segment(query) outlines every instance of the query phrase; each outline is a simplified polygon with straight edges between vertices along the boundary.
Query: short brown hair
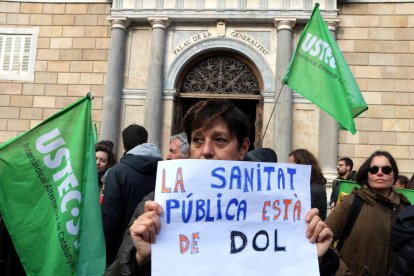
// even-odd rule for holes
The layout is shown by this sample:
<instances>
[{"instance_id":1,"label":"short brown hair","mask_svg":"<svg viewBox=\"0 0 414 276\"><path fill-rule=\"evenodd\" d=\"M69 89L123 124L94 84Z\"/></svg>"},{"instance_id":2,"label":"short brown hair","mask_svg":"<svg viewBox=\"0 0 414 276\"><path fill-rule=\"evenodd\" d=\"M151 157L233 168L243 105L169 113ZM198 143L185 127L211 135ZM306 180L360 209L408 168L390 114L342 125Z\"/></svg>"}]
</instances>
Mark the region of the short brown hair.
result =
<instances>
[{"instance_id":1,"label":"short brown hair","mask_svg":"<svg viewBox=\"0 0 414 276\"><path fill-rule=\"evenodd\" d=\"M249 134L251 129L251 124L249 118L230 101L225 99L207 99L209 100L200 101L193 105L188 111L184 117L183 122L183 128L187 135L190 145L191 143L191 134L193 131L198 129L205 130L211 127L217 120L222 120L227 126L231 135L237 138L239 149L242 145L244 139L249 138Z\"/></svg>"},{"instance_id":2,"label":"short brown hair","mask_svg":"<svg viewBox=\"0 0 414 276\"><path fill-rule=\"evenodd\" d=\"M148 138L148 134L146 129L142 126L137 124L131 124L122 131L122 136L125 152L127 152L136 146L147 142Z\"/></svg>"}]
</instances>

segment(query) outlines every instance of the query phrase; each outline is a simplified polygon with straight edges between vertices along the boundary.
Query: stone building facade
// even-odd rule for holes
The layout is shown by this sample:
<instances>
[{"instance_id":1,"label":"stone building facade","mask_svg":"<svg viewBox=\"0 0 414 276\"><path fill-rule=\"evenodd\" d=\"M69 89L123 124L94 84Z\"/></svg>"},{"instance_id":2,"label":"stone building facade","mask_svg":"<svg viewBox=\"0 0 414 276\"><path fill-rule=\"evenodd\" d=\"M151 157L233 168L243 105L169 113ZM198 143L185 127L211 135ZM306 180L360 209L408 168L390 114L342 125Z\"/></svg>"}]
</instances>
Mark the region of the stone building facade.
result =
<instances>
[{"instance_id":1,"label":"stone building facade","mask_svg":"<svg viewBox=\"0 0 414 276\"><path fill-rule=\"evenodd\" d=\"M276 150L281 161L286 161L291 148L307 148L318 157L327 176L334 177L337 157L348 156L354 160L356 169L375 149L388 150L396 157L401 173L411 177L414 171L414 31L414 3L359 1L320 1L322 14L345 57L370 109L355 120L358 132L354 135L338 128L335 122L317 107L280 83L300 35L312 11L314 1L300 0L281 1L261 0L167 0L147 1L143 0L85 1L11 1L0 1L0 34L4 42L9 36L30 35L31 48L28 55L33 54L32 71L0 72L0 143L31 128L52 114L90 91L96 96L93 102L93 118L97 125L100 138L119 142L119 133L124 127L133 122L145 125L149 132L150 141L155 142L166 152L169 136L179 130L183 113L197 100L213 97L229 98L252 118L255 128L251 137L257 147L261 143ZM26 58L26 67L30 67L31 58ZM3 50L0 55L8 54Z\"/></svg>"}]
</instances>

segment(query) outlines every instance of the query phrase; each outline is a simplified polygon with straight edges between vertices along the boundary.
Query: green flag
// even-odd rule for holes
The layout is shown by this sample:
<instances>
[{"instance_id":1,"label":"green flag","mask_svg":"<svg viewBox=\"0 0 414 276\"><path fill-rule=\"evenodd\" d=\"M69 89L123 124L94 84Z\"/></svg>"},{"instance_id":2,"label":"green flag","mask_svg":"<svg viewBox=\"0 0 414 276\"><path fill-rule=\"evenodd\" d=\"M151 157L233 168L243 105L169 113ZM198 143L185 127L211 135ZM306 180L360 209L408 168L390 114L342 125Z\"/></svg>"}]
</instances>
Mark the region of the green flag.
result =
<instances>
[{"instance_id":1,"label":"green flag","mask_svg":"<svg viewBox=\"0 0 414 276\"><path fill-rule=\"evenodd\" d=\"M361 184L360 186L357 182L348 180L339 180L339 187L337 204L338 204L343 201L343 197L348 195L351 194L354 189L358 189L361 188Z\"/></svg>"},{"instance_id":2,"label":"green flag","mask_svg":"<svg viewBox=\"0 0 414 276\"><path fill-rule=\"evenodd\" d=\"M282 82L311 101L333 117L341 126L354 134L356 131L353 119L363 112L368 108L345 60L330 32L319 11L319 4L315 4L311 17L304 30L300 38L296 49Z\"/></svg>"},{"instance_id":3,"label":"green flag","mask_svg":"<svg viewBox=\"0 0 414 276\"><path fill-rule=\"evenodd\" d=\"M402 194L410 201L411 205L414 205L414 190L409 189L405 189L399 188L398 187L397 192Z\"/></svg>"},{"instance_id":4,"label":"green flag","mask_svg":"<svg viewBox=\"0 0 414 276\"><path fill-rule=\"evenodd\" d=\"M102 275L105 268L105 251L99 197L97 174L91 117L91 99L85 97L49 118L34 128L0 146L0 211L27 275Z\"/></svg>"}]
</instances>

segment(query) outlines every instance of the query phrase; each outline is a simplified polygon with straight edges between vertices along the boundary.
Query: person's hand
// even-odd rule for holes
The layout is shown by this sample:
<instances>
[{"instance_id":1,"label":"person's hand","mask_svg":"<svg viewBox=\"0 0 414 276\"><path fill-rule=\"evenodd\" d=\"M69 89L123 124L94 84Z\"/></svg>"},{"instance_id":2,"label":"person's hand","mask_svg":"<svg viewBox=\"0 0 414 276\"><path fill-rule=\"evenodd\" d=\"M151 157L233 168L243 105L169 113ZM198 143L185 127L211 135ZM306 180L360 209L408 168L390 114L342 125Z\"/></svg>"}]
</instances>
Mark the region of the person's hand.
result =
<instances>
[{"instance_id":1,"label":"person's hand","mask_svg":"<svg viewBox=\"0 0 414 276\"><path fill-rule=\"evenodd\" d=\"M308 224L306 231L306 236L309 240L312 243L316 242L317 246L318 258L322 258L328 250L333 240L333 233L318 215L320 211L316 208L314 208L309 211L305 214L305 219Z\"/></svg>"},{"instance_id":2,"label":"person's hand","mask_svg":"<svg viewBox=\"0 0 414 276\"><path fill-rule=\"evenodd\" d=\"M157 202L153 201L147 201L144 208L145 212L134 221L130 228L130 231L133 242L136 249L136 259L139 265L142 265L150 261L151 253L151 243L154 243L156 239L156 236L159 232L161 226L159 216L163 213L163 209Z\"/></svg>"}]
</instances>

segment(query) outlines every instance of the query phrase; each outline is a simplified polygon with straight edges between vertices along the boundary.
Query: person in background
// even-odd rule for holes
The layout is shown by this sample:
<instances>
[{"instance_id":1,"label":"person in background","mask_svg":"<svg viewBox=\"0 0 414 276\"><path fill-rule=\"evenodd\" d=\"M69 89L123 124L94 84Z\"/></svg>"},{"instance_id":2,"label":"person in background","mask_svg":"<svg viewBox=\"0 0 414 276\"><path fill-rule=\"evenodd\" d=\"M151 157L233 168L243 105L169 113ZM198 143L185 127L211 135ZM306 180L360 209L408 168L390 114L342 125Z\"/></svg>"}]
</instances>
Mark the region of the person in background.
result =
<instances>
[{"instance_id":1,"label":"person in background","mask_svg":"<svg viewBox=\"0 0 414 276\"><path fill-rule=\"evenodd\" d=\"M354 191L349 195L344 197L343 201L333 209L325 221L329 228L333 231L335 239L339 239L343 245L339 250L340 261L340 265L337 275L369 275L384 276L389 274L393 268L396 255L392 252L391 239L391 226L403 208L411 204L404 195L394 192L393 185L398 177L398 168L395 160L390 153L383 151L374 151L367 159L358 170L357 177L357 181L362 187ZM358 204L360 206L357 215L351 216Z\"/></svg>"},{"instance_id":2,"label":"person in background","mask_svg":"<svg viewBox=\"0 0 414 276\"><path fill-rule=\"evenodd\" d=\"M157 164L161 159L161 154L159 149L155 144L147 143L148 134L145 128L139 125L130 125L122 131L122 136L125 153L120 162L112 167L106 178L102 208L102 219L106 246L107 264L112 263L115 257L122 240L123 234L127 228L131 217L137 204L142 200L144 196L153 191L155 187Z\"/></svg>"},{"instance_id":3,"label":"person in background","mask_svg":"<svg viewBox=\"0 0 414 276\"><path fill-rule=\"evenodd\" d=\"M135 147L148 141L148 133L146 129L142 126L137 124L132 124L128 126L122 131L122 139L124 151L124 155Z\"/></svg>"},{"instance_id":4,"label":"person in background","mask_svg":"<svg viewBox=\"0 0 414 276\"><path fill-rule=\"evenodd\" d=\"M413 174L408 183L406 188L409 189L414 190L414 174Z\"/></svg>"},{"instance_id":5,"label":"person in background","mask_svg":"<svg viewBox=\"0 0 414 276\"><path fill-rule=\"evenodd\" d=\"M96 161L98 176L98 181L100 189L100 195L101 195L100 199L102 202L104 185L103 177L109 170L112 166L116 164L116 160L115 156L113 152L113 144L111 141L107 140L103 140L98 142L95 146L96 156Z\"/></svg>"},{"instance_id":6,"label":"person in background","mask_svg":"<svg viewBox=\"0 0 414 276\"><path fill-rule=\"evenodd\" d=\"M259 149L252 150L248 152L247 153L244 158L243 161L263 162L270 162L277 163L277 155L275 151L273 149L269 148L257 148Z\"/></svg>"},{"instance_id":7,"label":"person in background","mask_svg":"<svg viewBox=\"0 0 414 276\"><path fill-rule=\"evenodd\" d=\"M396 189L400 188L402 189L406 189L408 185L409 181L409 180L406 176L400 175L399 175L397 180L394 184L394 188Z\"/></svg>"},{"instance_id":8,"label":"person in background","mask_svg":"<svg viewBox=\"0 0 414 276\"><path fill-rule=\"evenodd\" d=\"M249 138L250 123L246 116L228 100L220 99L211 99L205 101L201 101L192 106L184 117L183 126L186 133L190 140L190 158L197 159L226 160L242 160L249 148ZM116 260L106 271L105 275L151 275L151 245L155 240L157 234L160 230L160 216L163 211L161 206L154 199L154 193L150 193L138 206L131 220L129 232L126 232ZM308 223L306 235L311 242L316 242L318 246L318 255L321 259L325 256L332 258L332 254L326 254L332 241L332 234L317 214L319 210L313 209L305 216Z\"/></svg>"},{"instance_id":9,"label":"person in background","mask_svg":"<svg viewBox=\"0 0 414 276\"><path fill-rule=\"evenodd\" d=\"M403 210L402 210L395 222L393 223L391 231L391 239L393 250L398 254L396 260L393 272L389 275L394 276L403 276L414 275L414 206L409 206Z\"/></svg>"},{"instance_id":10,"label":"person in background","mask_svg":"<svg viewBox=\"0 0 414 276\"><path fill-rule=\"evenodd\" d=\"M106 145L112 149L113 151L114 147L114 143L110 140L100 140L100 141L96 143L98 144L102 144Z\"/></svg>"},{"instance_id":11,"label":"person in background","mask_svg":"<svg viewBox=\"0 0 414 276\"><path fill-rule=\"evenodd\" d=\"M323 221L326 217L327 213L327 198L325 184L326 186L327 181L322 172L317 160L311 152L305 149L296 149L289 154L289 163L296 164L311 165L311 177L310 181L311 193L311 208L319 208L319 215Z\"/></svg>"},{"instance_id":12,"label":"person in background","mask_svg":"<svg viewBox=\"0 0 414 276\"><path fill-rule=\"evenodd\" d=\"M3 220L0 215L0 275L5 276L26 276L23 266L17 253L13 243Z\"/></svg>"},{"instance_id":13,"label":"person in background","mask_svg":"<svg viewBox=\"0 0 414 276\"><path fill-rule=\"evenodd\" d=\"M337 178L333 181L332 186L332 191L329 204L330 208L331 209L336 206L337 200L338 202L340 180L343 180L356 181L356 173L353 169L353 160L347 157L343 157L338 160L337 165Z\"/></svg>"},{"instance_id":14,"label":"person in background","mask_svg":"<svg viewBox=\"0 0 414 276\"><path fill-rule=\"evenodd\" d=\"M167 161L168 160L177 159L185 159L189 158L189 145L186 133L185 132L181 132L181 133L174 135L170 137L170 141L169 150L166 156Z\"/></svg>"}]
</instances>

